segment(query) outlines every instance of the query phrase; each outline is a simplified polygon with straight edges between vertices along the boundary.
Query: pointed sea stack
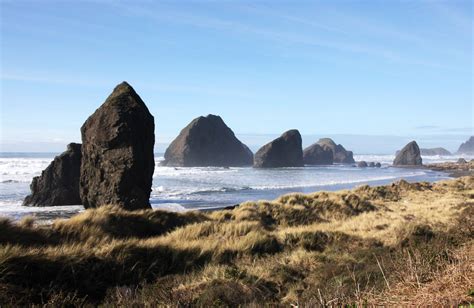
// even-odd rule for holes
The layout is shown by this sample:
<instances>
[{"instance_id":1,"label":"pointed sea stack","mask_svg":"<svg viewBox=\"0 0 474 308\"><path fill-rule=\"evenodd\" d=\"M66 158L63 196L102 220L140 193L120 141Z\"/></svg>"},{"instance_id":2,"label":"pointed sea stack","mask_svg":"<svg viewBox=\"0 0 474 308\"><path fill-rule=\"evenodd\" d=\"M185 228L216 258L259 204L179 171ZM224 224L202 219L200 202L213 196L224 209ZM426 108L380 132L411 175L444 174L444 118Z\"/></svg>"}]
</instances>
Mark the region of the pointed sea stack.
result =
<instances>
[{"instance_id":1,"label":"pointed sea stack","mask_svg":"<svg viewBox=\"0 0 474 308\"><path fill-rule=\"evenodd\" d=\"M94 208L110 204L117 205L128 210L145 209L151 207L149 202L154 168L154 119L143 101L128 83L124 82L117 86L103 104L87 120L81 128L82 140L82 159L80 181L80 192L82 201L85 208Z\"/></svg>"},{"instance_id":2,"label":"pointed sea stack","mask_svg":"<svg viewBox=\"0 0 474 308\"><path fill-rule=\"evenodd\" d=\"M81 144L71 143L67 146L67 150L55 158L47 168L43 170L41 176L34 177L30 186L31 194L26 197L23 203L24 206L48 206L71 205L80 205L81 201L79 191L79 183L81 160Z\"/></svg>"},{"instance_id":3,"label":"pointed sea stack","mask_svg":"<svg viewBox=\"0 0 474 308\"><path fill-rule=\"evenodd\" d=\"M461 144L457 152L459 154L474 154L474 136L471 136L466 142Z\"/></svg>"},{"instance_id":4,"label":"pointed sea stack","mask_svg":"<svg viewBox=\"0 0 474 308\"><path fill-rule=\"evenodd\" d=\"M175 140L170 144L165 153L165 160L163 164L169 166L204 167L208 166L231 167L252 165L253 159L253 154L249 148L238 139L233 132L224 122L220 116L213 115L209 115L205 117L202 116L195 119L183 129Z\"/></svg>"},{"instance_id":5,"label":"pointed sea stack","mask_svg":"<svg viewBox=\"0 0 474 308\"><path fill-rule=\"evenodd\" d=\"M355 161L353 157L353 153L352 151L348 151L340 144L336 144L332 139L328 138L322 138L316 143L318 144L325 149L330 149L333 153L333 157L334 163L351 164L355 163Z\"/></svg>"},{"instance_id":6,"label":"pointed sea stack","mask_svg":"<svg viewBox=\"0 0 474 308\"><path fill-rule=\"evenodd\" d=\"M276 139L268 143L258 150L254 157L254 167L259 168L296 167L303 166L302 138L298 130L289 130Z\"/></svg>"},{"instance_id":7,"label":"pointed sea stack","mask_svg":"<svg viewBox=\"0 0 474 308\"><path fill-rule=\"evenodd\" d=\"M393 163L394 166L417 166L422 165L422 160L419 146L417 144L415 141L412 141L406 145L403 149L399 151Z\"/></svg>"},{"instance_id":8,"label":"pointed sea stack","mask_svg":"<svg viewBox=\"0 0 474 308\"><path fill-rule=\"evenodd\" d=\"M324 148L320 145L316 143L312 145L303 150L303 156L304 164L309 165L332 165L334 160L333 154L332 150L328 148Z\"/></svg>"}]
</instances>

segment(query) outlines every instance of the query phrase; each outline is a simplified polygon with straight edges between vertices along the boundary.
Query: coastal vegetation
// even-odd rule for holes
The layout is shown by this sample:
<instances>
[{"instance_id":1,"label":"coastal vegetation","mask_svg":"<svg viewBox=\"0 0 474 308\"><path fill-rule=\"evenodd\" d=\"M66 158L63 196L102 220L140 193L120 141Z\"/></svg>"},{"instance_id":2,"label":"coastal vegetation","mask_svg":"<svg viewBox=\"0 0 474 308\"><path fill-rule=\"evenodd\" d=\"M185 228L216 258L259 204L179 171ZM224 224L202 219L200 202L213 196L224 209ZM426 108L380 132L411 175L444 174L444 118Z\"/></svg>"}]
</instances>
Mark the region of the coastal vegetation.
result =
<instances>
[{"instance_id":1,"label":"coastal vegetation","mask_svg":"<svg viewBox=\"0 0 474 308\"><path fill-rule=\"evenodd\" d=\"M3 218L0 222L0 303L7 305L44 304L51 306L99 304L131 306L138 305L166 305L227 306L273 304L309 306L352 304L371 304L460 305L474 301L474 177L469 176L437 183L410 183L402 181L390 185L377 187L362 186L352 190L285 195L272 201L246 202L232 209L209 212L176 213L150 210L128 211L112 205L84 211L69 219L57 220L47 226L37 225L32 217L16 223Z\"/></svg>"}]
</instances>

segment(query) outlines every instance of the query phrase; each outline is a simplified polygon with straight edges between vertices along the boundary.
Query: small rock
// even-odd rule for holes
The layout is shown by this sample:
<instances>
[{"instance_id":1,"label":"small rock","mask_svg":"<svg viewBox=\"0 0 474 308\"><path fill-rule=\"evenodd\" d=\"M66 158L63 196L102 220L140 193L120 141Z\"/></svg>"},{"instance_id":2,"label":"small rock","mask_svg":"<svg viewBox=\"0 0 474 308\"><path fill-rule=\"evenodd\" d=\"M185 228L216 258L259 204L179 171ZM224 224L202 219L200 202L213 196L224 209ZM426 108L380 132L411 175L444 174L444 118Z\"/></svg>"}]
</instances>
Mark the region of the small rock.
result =
<instances>
[{"instance_id":1,"label":"small rock","mask_svg":"<svg viewBox=\"0 0 474 308\"><path fill-rule=\"evenodd\" d=\"M67 150L55 158L47 168L43 170L41 176L34 177L30 186L31 194L24 199L23 206L48 206L71 205L81 205L81 200L79 190L79 183L81 160L81 144L71 143L67 146Z\"/></svg>"}]
</instances>

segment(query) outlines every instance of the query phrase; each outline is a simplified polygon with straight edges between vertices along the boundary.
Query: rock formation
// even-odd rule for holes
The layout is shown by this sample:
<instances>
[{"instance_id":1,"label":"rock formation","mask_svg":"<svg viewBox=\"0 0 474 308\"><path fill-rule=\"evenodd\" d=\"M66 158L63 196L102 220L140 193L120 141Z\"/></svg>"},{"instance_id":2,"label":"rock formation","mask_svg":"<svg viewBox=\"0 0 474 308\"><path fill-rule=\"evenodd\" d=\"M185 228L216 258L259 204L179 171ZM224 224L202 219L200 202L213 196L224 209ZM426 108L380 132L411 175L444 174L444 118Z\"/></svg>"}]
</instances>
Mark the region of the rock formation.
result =
<instances>
[{"instance_id":1,"label":"rock formation","mask_svg":"<svg viewBox=\"0 0 474 308\"><path fill-rule=\"evenodd\" d=\"M80 195L85 208L93 208L111 204L130 210L150 208L149 200L154 169L154 119L143 101L128 83L124 82L117 86L103 104L87 120L81 128L82 140L82 159L80 181Z\"/></svg>"},{"instance_id":2,"label":"rock formation","mask_svg":"<svg viewBox=\"0 0 474 308\"><path fill-rule=\"evenodd\" d=\"M459 154L474 154L474 136L471 136L466 142L461 144L457 152Z\"/></svg>"},{"instance_id":3,"label":"rock formation","mask_svg":"<svg viewBox=\"0 0 474 308\"><path fill-rule=\"evenodd\" d=\"M333 164L333 159L334 161L332 150L328 148L324 148L318 144L316 143L312 145L303 150L303 158L304 164L311 165L329 165Z\"/></svg>"},{"instance_id":4,"label":"rock formation","mask_svg":"<svg viewBox=\"0 0 474 308\"><path fill-rule=\"evenodd\" d=\"M411 166L422 165L422 160L419 147L415 141L413 141L409 143L396 155L395 161L394 159L393 165L398 166Z\"/></svg>"},{"instance_id":5,"label":"rock formation","mask_svg":"<svg viewBox=\"0 0 474 308\"><path fill-rule=\"evenodd\" d=\"M233 132L224 122L221 117L214 115L209 115L206 117L201 116L195 119L182 130L177 138L170 144L165 153L165 160L163 164L169 166L185 166L189 167L198 166L241 166L252 165L253 161L253 154L247 146L237 139Z\"/></svg>"},{"instance_id":6,"label":"rock formation","mask_svg":"<svg viewBox=\"0 0 474 308\"><path fill-rule=\"evenodd\" d=\"M322 138L316 143L318 144L325 149L330 149L333 153L333 159L334 163L352 164L355 163L353 156L353 152L352 151L348 151L340 144L336 145L336 144L332 139L328 138Z\"/></svg>"},{"instance_id":7,"label":"rock formation","mask_svg":"<svg viewBox=\"0 0 474 308\"><path fill-rule=\"evenodd\" d=\"M370 162L369 164L368 162L368 167L374 168L376 166L375 162Z\"/></svg>"},{"instance_id":8,"label":"rock formation","mask_svg":"<svg viewBox=\"0 0 474 308\"><path fill-rule=\"evenodd\" d=\"M421 155L426 156L434 156L438 155L447 156L452 155L449 151L441 147L437 147L439 148L431 148L427 149L425 148L421 148L420 151Z\"/></svg>"},{"instance_id":9,"label":"rock formation","mask_svg":"<svg viewBox=\"0 0 474 308\"><path fill-rule=\"evenodd\" d=\"M375 162L375 167L377 168L381 168L381 163L377 162L376 164Z\"/></svg>"},{"instance_id":10,"label":"rock formation","mask_svg":"<svg viewBox=\"0 0 474 308\"><path fill-rule=\"evenodd\" d=\"M26 197L23 203L26 206L46 206L69 205L80 205L81 201L79 191L79 181L81 161L81 144L71 143L67 146L67 150L55 158L47 168L43 170L41 176L34 177L30 186L31 194Z\"/></svg>"},{"instance_id":11,"label":"rock formation","mask_svg":"<svg viewBox=\"0 0 474 308\"><path fill-rule=\"evenodd\" d=\"M361 161L357 163L357 167L361 168L365 168L369 166L368 165L366 161Z\"/></svg>"},{"instance_id":12,"label":"rock formation","mask_svg":"<svg viewBox=\"0 0 474 308\"><path fill-rule=\"evenodd\" d=\"M295 167L303 166L302 138L298 130L289 130L276 139L265 145L258 150L254 157L254 167L259 168Z\"/></svg>"}]
</instances>

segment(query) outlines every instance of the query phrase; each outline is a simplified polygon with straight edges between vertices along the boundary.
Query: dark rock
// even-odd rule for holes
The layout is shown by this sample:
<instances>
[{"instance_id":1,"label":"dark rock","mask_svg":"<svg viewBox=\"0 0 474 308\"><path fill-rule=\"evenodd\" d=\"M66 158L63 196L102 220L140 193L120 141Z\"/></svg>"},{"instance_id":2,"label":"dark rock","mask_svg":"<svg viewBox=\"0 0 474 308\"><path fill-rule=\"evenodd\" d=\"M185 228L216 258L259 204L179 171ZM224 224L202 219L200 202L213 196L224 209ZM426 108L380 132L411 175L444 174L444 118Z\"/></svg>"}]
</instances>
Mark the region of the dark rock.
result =
<instances>
[{"instance_id":1,"label":"dark rock","mask_svg":"<svg viewBox=\"0 0 474 308\"><path fill-rule=\"evenodd\" d=\"M467 161L463 158L459 158L457 161L458 164L467 164Z\"/></svg>"},{"instance_id":2,"label":"dark rock","mask_svg":"<svg viewBox=\"0 0 474 308\"><path fill-rule=\"evenodd\" d=\"M316 143L312 145L303 150L303 158L304 164L311 165L329 165L333 164L333 154L332 150L328 148L324 148L318 144Z\"/></svg>"},{"instance_id":3,"label":"dark rock","mask_svg":"<svg viewBox=\"0 0 474 308\"><path fill-rule=\"evenodd\" d=\"M241 166L252 165L253 161L253 154L247 146L237 139L233 132L224 122L221 117L214 115L209 115L206 117L201 116L195 119L182 130L177 138L170 144L165 153L165 158L164 165L173 166L185 166L189 167L202 166Z\"/></svg>"},{"instance_id":4,"label":"dark rock","mask_svg":"<svg viewBox=\"0 0 474 308\"><path fill-rule=\"evenodd\" d=\"M330 149L333 153L333 159L334 163L338 163L349 164L355 163L355 161L353 157L353 153L352 151L348 151L340 144L336 145L336 144L332 139L328 138L321 138L317 143L325 149Z\"/></svg>"},{"instance_id":5,"label":"dark rock","mask_svg":"<svg viewBox=\"0 0 474 308\"><path fill-rule=\"evenodd\" d=\"M374 168L375 167L375 163L374 162L370 162L368 165L368 167Z\"/></svg>"},{"instance_id":6,"label":"dark rock","mask_svg":"<svg viewBox=\"0 0 474 308\"><path fill-rule=\"evenodd\" d=\"M471 136L466 142L461 144L457 152L459 154L474 154L474 136Z\"/></svg>"},{"instance_id":7,"label":"dark rock","mask_svg":"<svg viewBox=\"0 0 474 308\"><path fill-rule=\"evenodd\" d=\"M411 141L413 142L408 143L397 155L393 163L393 165L398 166L409 166L422 165L422 160L419 147L415 141Z\"/></svg>"},{"instance_id":8,"label":"dark rock","mask_svg":"<svg viewBox=\"0 0 474 308\"><path fill-rule=\"evenodd\" d=\"M375 167L377 168L381 168L381 163L377 162L376 164L375 162Z\"/></svg>"},{"instance_id":9,"label":"dark rock","mask_svg":"<svg viewBox=\"0 0 474 308\"><path fill-rule=\"evenodd\" d=\"M151 208L149 201L154 167L154 155L153 150L155 138L154 133L154 119L143 101L128 83L124 82L117 86L103 104L87 120L81 128L82 138L82 158L80 182L80 192L82 201L85 208L94 208L110 204L116 205L129 210Z\"/></svg>"},{"instance_id":10,"label":"dark rock","mask_svg":"<svg viewBox=\"0 0 474 308\"><path fill-rule=\"evenodd\" d=\"M363 161L361 161L357 163L357 167L361 168L365 168L369 166L368 165L367 162Z\"/></svg>"},{"instance_id":11,"label":"dark rock","mask_svg":"<svg viewBox=\"0 0 474 308\"><path fill-rule=\"evenodd\" d=\"M43 170L41 176L34 177L30 186L31 194L25 198L23 205L28 206L47 206L70 205L80 205L81 201L79 191L79 183L81 160L81 144L71 143L67 146L67 150L55 158L47 168Z\"/></svg>"},{"instance_id":12,"label":"dark rock","mask_svg":"<svg viewBox=\"0 0 474 308\"><path fill-rule=\"evenodd\" d=\"M300 133L296 130L289 130L276 139L265 145L258 150L254 157L254 167L261 168L293 167L303 166L303 160L302 141Z\"/></svg>"},{"instance_id":13,"label":"dark rock","mask_svg":"<svg viewBox=\"0 0 474 308\"><path fill-rule=\"evenodd\" d=\"M421 155L426 156L437 156L435 155L443 156L447 156L452 155L449 151L441 147L437 147L439 148L429 148L431 149L421 148L420 151Z\"/></svg>"}]
</instances>

